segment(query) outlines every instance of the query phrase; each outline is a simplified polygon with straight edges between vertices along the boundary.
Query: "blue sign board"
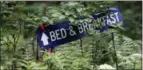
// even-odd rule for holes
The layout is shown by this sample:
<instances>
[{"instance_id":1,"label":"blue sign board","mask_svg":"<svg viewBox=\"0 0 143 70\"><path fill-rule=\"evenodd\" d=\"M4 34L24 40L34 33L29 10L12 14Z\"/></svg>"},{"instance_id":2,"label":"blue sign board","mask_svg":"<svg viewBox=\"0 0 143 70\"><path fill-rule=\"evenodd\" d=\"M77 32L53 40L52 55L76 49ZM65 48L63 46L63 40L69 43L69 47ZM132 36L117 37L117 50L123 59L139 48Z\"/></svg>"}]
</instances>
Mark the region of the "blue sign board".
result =
<instances>
[{"instance_id":1,"label":"blue sign board","mask_svg":"<svg viewBox=\"0 0 143 70\"><path fill-rule=\"evenodd\" d=\"M123 21L122 20L121 14L118 8L119 7L114 7L116 8L111 8L106 11L98 13L92 15L94 19L97 23L99 23L103 22L104 24L104 25L103 29L99 29L102 31L107 30L110 25L112 24L116 24Z\"/></svg>"},{"instance_id":2,"label":"blue sign board","mask_svg":"<svg viewBox=\"0 0 143 70\"><path fill-rule=\"evenodd\" d=\"M71 22L67 21L69 22L56 23L58 24L53 25L49 25L44 28L45 30L43 31L39 28L38 27L36 34L37 32L37 36L38 42L39 44L42 49L51 48L52 46L52 48L59 45L70 42L76 40L80 39L86 36L86 35L85 31L88 30L88 24L86 23L79 24L78 26L72 25L71 26Z\"/></svg>"},{"instance_id":3,"label":"blue sign board","mask_svg":"<svg viewBox=\"0 0 143 70\"><path fill-rule=\"evenodd\" d=\"M39 44L42 49L53 48L59 45L67 43L73 41L80 39L86 36L87 36L86 31L94 28L90 27L89 23L91 23L91 20L90 22L86 22L80 23L77 25L71 25L73 24L69 21L64 21L66 22L57 23L53 25L51 25L45 26L41 28L39 27L36 32L37 34L37 39ZM106 11L101 13L97 13L92 15L94 19L92 19L92 21L95 20L95 21L100 23L102 22L104 23L104 27L101 29L95 29L97 30L104 31L108 29L111 24L116 24L122 21L122 18L118 8L110 8L110 9ZM84 19L83 17L82 19Z\"/></svg>"}]
</instances>

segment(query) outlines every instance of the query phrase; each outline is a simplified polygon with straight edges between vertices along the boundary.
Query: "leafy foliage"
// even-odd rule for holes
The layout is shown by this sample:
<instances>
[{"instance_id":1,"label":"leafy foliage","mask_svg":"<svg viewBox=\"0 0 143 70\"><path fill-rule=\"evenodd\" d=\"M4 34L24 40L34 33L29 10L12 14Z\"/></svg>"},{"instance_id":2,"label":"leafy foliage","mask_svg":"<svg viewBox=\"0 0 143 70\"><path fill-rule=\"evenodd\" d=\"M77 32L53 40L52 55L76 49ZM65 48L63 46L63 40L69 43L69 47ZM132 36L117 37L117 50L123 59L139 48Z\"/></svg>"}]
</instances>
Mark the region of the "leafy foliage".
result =
<instances>
[{"instance_id":1,"label":"leafy foliage","mask_svg":"<svg viewBox=\"0 0 143 70\"><path fill-rule=\"evenodd\" d=\"M44 2L31 2L5 1L1 1L1 13L0 11L2 25L1 23L1 33L0 38L1 44L1 60L0 58L1 65L1 69L16 70L14 69L21 70L43 69L52 70L94 70L106 68L110 68L114 69L116 68L115 61L114 50L116 50L118 61L118 67L121 69L141 69L141 14L141 3L139 2L121 2L107 1L89 2L79 1L61 2L63 1L57 2L48 2L50 1ZM38 26L42 23L51 24L56 24L56 22L60 22L68 20L72 22L72 24L76 25L85 21L89 21L89 19L77 20L79 18L85 17L92 18L91 14L106 10L110 7L116 6L118 4L122 14L124 21L124 28L119 25L112 25L117 28L114 30L109 29L108 31L100 33L96 31L88 31L89 36L80 40L74 41L67 44L62 45L55 48L55 53L49 54L48 55L46 50L43 54L43 61L37 61L39 56L40 58L41 56L41 52L38 47L37 44L35 31ZM115 49L113 49L113 47L112 42L113 44L111 33L114 32L115 34ZM96 26L103 27L102 23L98 23L92 22Z\"/></svg>"}]
</instances>

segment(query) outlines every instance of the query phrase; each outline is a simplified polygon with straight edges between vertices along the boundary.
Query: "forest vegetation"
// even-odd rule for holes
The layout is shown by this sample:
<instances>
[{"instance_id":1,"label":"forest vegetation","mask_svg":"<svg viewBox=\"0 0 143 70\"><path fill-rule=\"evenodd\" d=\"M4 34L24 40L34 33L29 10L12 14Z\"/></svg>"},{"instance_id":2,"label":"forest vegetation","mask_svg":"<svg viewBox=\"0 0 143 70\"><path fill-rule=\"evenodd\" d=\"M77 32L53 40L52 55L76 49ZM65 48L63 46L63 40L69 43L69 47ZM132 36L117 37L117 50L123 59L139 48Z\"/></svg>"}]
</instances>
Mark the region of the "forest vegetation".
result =
<instances>
[{"instance_id":1,"label":"forest vegetation","mask_svg":"<svg viewBox=\"0 0 143 70\"><path fill-rule=\"evenodd\" d=\"M27 1L1 1L0 4L0 22L0 49L1 53L0 58L1 56L0 62L1 70L41 70L39 69L48 70L96 70L103 69L107 70L110 69L114 69L123 70L130 69L134 70L137 69L141 70L141 52L142 46L141 48L142 42L141 43L142 33L142 2L140 1L86 1L88 2L82 1ZM67 21L68 20L72 22L72 24L77 25L79 21L80 22L87 21L87 19L81 20L76 20L77 17L84 16L91 17L91 14L97 12L104 11L111 7L116 7L114 6L118 6L122 15L123 21L123 26L118 25L114 25L112 26L116 28L114 29L109 29L106 31L102 32L98 32L95 30L88 31L88 36L84 38L61 45L54 48L54 53L48 54L47 50L43 52L43 56L41 55L41 51L39 46L37 43L36 34L36 30L39 26L42 23L51 24L55 24L59 22ZM92 23L95 25L101 27L103 27L102 23L96 24L98 23ZM114 32L114 41L115 45L113 46L112 32L113 34ZM116 64L117 62L118 66L116 68ZM116 55L115 57L115 53L116 51Z\"/></svg>"}]
</instances>

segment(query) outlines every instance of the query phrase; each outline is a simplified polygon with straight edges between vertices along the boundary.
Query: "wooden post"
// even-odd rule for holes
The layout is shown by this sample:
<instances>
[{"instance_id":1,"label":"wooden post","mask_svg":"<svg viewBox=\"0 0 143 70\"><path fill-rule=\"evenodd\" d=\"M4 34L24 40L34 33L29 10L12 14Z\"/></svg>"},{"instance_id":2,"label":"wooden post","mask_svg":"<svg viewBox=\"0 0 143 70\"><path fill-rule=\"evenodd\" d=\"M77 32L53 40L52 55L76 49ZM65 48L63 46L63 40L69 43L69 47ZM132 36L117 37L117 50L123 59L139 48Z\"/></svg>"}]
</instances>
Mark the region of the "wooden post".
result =
<instances>
[{"instance_id":1,"label":"wooden post","mask_svg":"<svg viewBox=\"0 0 143 70\"><path fill-rule=\"evenodd\" d=\"M38 52L39 52L38 45L38 39L37 41L37 55L36 59L41 61L42 63L43 59L42 61L43 57L42 59L43 55L43 52L40 52L41 55L39 57ZM43 16L46 16L46 6L43 8ZM41 28L44 32L44 22L40 25L40 30ZM46 5L46 1L45 4ZM43 50L42 48L41 50Z\"/></svg>"},{"instance_id":2,"label":"wooden post","mask_svg":"<svg viewBox=\"0 0 143 70\"><path fill-rule=\"evenodd\" d=\"M114 53L113 57L114 55L115 57L116 69L118 70L118 61L116 53L115 43L114 38L114 33L111 33L112 37L113 45Z\"/></svg>"},{"instance_id":3,"label":"wooden post","mask_svg":"<svg viewBox=\"0 0 143 70\"><path fill-rule=\"evenodd\" d=\"M40 60L39 59L39 50L38 46L39 48L38 44L38 40L37 39L37 43L36 54L36 61Z\"/></svg>"},{"instance_id":4,"label":"wooden post","mask_svg":"<svg viewBox=\"0 0 143 70\"><path fill-rule=\"evenodd\" d=\"M12 62L13 66L12 64L12 70L18 70L15 68L17 68L16 64L16 60L13 60Z\"/></svg>"},{"instance_id":5,"label":"wooden post","mask_svg":"<svg viewBox=\"0 0 143 70\"><path fill-rule=\"evenodd\" d=\"M83 56L83 50L82 39L80 39L80 43L81 53Z\"/></svg>"}]
</instances>

